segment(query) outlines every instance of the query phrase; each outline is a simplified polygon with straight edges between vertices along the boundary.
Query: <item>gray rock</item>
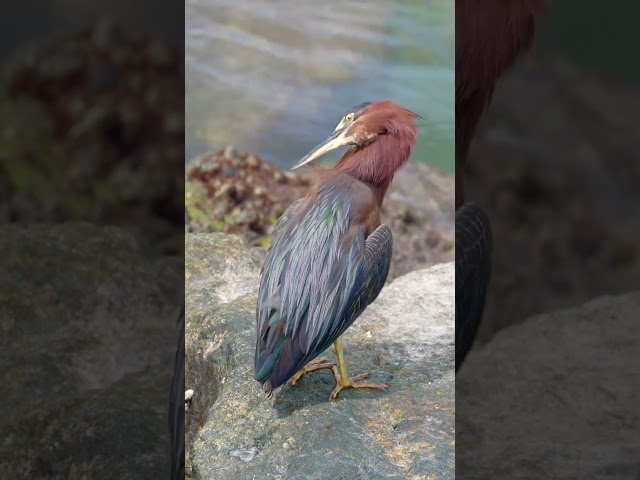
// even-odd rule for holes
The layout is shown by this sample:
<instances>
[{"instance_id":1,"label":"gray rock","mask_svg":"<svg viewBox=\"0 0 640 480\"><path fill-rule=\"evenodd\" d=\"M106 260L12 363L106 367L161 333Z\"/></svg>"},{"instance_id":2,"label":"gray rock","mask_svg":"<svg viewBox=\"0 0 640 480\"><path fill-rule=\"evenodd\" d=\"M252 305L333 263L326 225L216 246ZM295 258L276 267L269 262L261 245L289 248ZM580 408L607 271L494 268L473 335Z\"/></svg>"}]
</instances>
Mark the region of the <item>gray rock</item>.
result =
<instances>
[{"instance_id":1,"label":"gray rock","mask_svg":"<svg viewBox=\"0 0 640 480\"><path fill-rule=\"evenodd\" d=\"M174 287L182 281L182 258L173 259L149 253L150 247L125 231L114 228L101 228L86 224L66 224L23 227L3 227L0 233L0 337L0 378L3 388L0 417L0 478L76 478L140 478L141 472L148 478L166 478L169 472L168 395L171 382L176 338L175 329L182 293Z\"/></svg>"},{"instance_id":2,"label":"gray rock","mask_svg":"<svg viewBox=\"0 0 640 480\"><path fill-rule=\"evenodd\" d=\"M640 292L617 296L602 297L576 308L535 316L521 324L502 331L487 345L470 353L456 378L457 409L456 426L456 477L467 479L520 479L543 478L582 479L594 478L603 479L639 478L640 393L637 362L640 349L640 324L637 319L640 308Z\"/></svg>"},{"instance_id":3,"label":"gray rock","mask_svg":"<svg viewBox=\"0 0 640 480\"><path fill-rule=\"evenodd\" d=\"M263 260L263 256L259 250L250 248L240 236L219 233L191 234L185 236L185 248L189 253L185 258L186 297L191 313L204 308L209 310L219 304L229 302L239 297L251 294L256 294L259 282L259 273Z\"/></svg>"},{"instance_id":4,"label":"gray rock","mask_svg":"<svg viewBox=\"0 0 640 480\"><path fill-rule=\"evenodd\" d=\"M324 370L305 375L295 387L283 386L270 402L253 378L253 354L255 338L255 300L262 257L238 239L220 234L188 234L186 245L187 271L186 347L187 365L186 387L194 390L187 418L187 470L196 479L356 479L395 478L399 479L454 478L454 264L449 263L410 273L395 280L344 335L345 358L351 375L370 371L370 381L389 384L389 391L343 389L336 401L328 401L335 384L331 372ZM326 354L335 361L335 354L332 348ZM225 273L219 274L216 266L223 266Z\"/></svg>"}]
</instances>

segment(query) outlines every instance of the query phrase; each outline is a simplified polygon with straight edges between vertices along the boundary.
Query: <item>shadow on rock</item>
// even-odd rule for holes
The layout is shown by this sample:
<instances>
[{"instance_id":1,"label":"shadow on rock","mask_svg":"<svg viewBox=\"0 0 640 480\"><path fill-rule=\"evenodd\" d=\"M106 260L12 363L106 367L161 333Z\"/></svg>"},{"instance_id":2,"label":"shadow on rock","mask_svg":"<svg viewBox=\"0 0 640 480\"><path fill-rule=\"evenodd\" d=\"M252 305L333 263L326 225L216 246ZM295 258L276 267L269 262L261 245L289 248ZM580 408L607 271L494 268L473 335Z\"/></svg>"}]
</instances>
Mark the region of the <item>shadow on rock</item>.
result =
<instances>
[{"instance_id":1,"label":"shadow on rock","mask_svg":"<svg viewBox=\"0 0 640 480\"><path fill-rule=\"evenodd\" d=\"M314 405L330 402L347 402L354 399L379 398L389 393L389 388L384 391L369 389L343 389L336 400L330 400L330 395L336 384L333 374L330 370L313 371L303 377L293 386L284 386L276 393L273 405L279 419L288 417L297 411L308 408ZM393 376L387 373L382 381L391 388L390 382ZM378 382L377 378L380 374L376 375L372 374L367 380ZM355 374L363 373L359 371Z\"/></svg>"},{"instance_id":2,"label":"shadow on rock","mask_svg":"<svg viewBox=\"0 0 640 480\"><path fill-rule=\"evenodd\" d=\"M370 382L388 384L390 388L384 391L345 389L334 402L328 399L336 383L330 371L316 371L304 376L297 385L280 387L272 402L267 399L254 378L255 306L261 260L257 251L237 236L214 233L210 234L187 234L186 289L186 388L194 391L192 403L199 397L207 398L208 414L187 440L187 472L195 478L304 478L309 480L328 478L452 478L455 472L454 449L455 406L454 395L454 262L406 274L385 287L378 298L343 336L346 365L351 376L370 371ZM220 379L215 399L210 393L212 378ZM336 359L332 348L325 353L330 360Z\"/></svg>"}]
</instances>

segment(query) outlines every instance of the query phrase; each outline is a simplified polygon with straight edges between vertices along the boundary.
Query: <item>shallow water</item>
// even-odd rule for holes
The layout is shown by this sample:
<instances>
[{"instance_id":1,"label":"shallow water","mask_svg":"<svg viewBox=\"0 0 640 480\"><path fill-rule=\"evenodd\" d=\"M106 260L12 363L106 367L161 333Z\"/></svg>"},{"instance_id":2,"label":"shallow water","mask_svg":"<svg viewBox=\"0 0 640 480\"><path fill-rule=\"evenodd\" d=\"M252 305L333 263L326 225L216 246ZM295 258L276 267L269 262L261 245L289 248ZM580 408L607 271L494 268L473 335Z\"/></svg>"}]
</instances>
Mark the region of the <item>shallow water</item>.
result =
<instances>
[{"instance_id":1,"label":"shallow water","mask_svg":"<svg viewBox=\"0 0 640 480\"><path fill-rule=\"evenodd\" d=\"M255 152L282 166L290 166L331 132L345 110L362 102L389 97L420 114L422 134L411 159L452 171L454 162L454 0L409 1L306 0L293 2L286 0L186 0L186 159L209 149L232 144L241 150Z\"/></svg>"}]
</instances>

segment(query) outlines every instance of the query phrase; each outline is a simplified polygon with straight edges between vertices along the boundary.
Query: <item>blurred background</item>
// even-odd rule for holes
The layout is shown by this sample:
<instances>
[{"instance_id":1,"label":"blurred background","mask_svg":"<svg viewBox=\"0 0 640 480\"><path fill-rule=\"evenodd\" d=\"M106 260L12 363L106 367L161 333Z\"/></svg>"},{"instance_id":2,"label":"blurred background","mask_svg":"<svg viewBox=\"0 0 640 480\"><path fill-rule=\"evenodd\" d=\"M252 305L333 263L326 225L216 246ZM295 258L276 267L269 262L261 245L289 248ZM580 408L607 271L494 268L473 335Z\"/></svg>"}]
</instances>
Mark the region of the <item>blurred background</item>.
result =
<instances>
[{"instance_id":1,"label":"blurred background","mask_svg":"<svg viewBox=\"0 0 640 480\"><path fill-rule=\"evenodd\" d=\"M604 73L613 78L633 82L640 82L640 63L631 59L628 48L635 44L640 12L640 4L633 0L619 0L615 2L610 2L605 6L600 0L565 0L549 2L549 13L546 20L542 21L534 48L535 53L542 56L562 56L575 61L578 65Z\"/></svg>"},{"instance_id":2,"label":"blurred background","mask_svg":"<svg viewBox=\"0 0 640 480\"><path fill-rule=\"evenodd\" d=\"M116 225L135 230L160 252L181 255L184 247L182 230L184 186L178 173L183 167L184 110L183 29L183 5L177 2L165 3L162 8L154 8L155 3L143 0L132 10L130 2L118 0L106 6L97 2L80 2L69 0L37 0L15 4L1 3L0 18L4 20L0 35L0 224L82 220L104 225Z\"/></svg>"},{"instance_id":3,"label":"blurred background","mask_svg":"<svg viewBox=\"0 0 640 480\"><path fill-rule=\"evenodd\" d=\"M456 477L465 479L560 478L630 479L639 477L637 431L639 419L638 372L635 363L640 345L638 310L640 303L640 214L640 75L636 43L639 3L625 0L616 2L559 0L548 2L547 16L537 20L534 47L497 84L493 101L480 124L468 157L465 201L478 203L490 219L493 237L492 274L487 293L485 311L474 346L456 376ZM507 0L491 4L527 7L530 1Z\"/></svg>"},{"instance_id":4,"label":"blurred background","mask_svg":"<svg viewBox=\"0 0 640 480\"><path fill-rule=\"evenodd\" d=\"M129 2L125 0L114 0L106 4L95 1L83 2L75 0L30 0L17 3L1 2L0 7L0 18L4 20L0 34L0 58L10 53L17 47L50 33L81 27L100 19L107 17L125 28L143 33L153 33L171 37L173 41L182 44L184 40L184 26L176 22L176 18L182 18L184 11L179 2L165 2L162 8L155 8L153 16L148 13L158 3L150 0L141 0L136 3L137 9L132 10Z\"/></svg>"},{"instance_id":5,"label":"blurred background","mask_svg":"<svg viewBox=\"0 0 640 480\"><path fill-rule=\"evenodd\" d=\"M0 2L0 265L0 380L5 388L0 410L0 478L168 478L170 469L168 403L178 336L176 324L184 296L184 159L183 2L27 0L20 2Z\"/></svg>"},{"instance_id":6,"label":"blurred background","mask_svg":"<svg viewBox=\"0 0 640 480\"><path fill-rule=\"evenodd\" d=\"M640 129L637 115L640 110L640 65L628 51L634 45L640 6L632 1L604 2L566 0L549 3L547 15L538 22L533 48L498 84L492 104L482 121L471 149L468 173L468 200L480 204L489 215L494 235L494 270L487 298L487 304L477 344L488 341L499 331L534 314L580 304L599 295L621 293L640 287L640 254L636 240L640 235L640 217L636 214L640 194Z\"/></svg>"},{"instance_id":7,"label":"blurred background","mask_svg":"<svg viewBox=\"0 0 640 480\"><path fill-rule=\"evenodd\" d=\"M454 163L454 4L453 0L403 1L378 0L369 2L332 0L319 3L308 0L298 2L246 0L186 0L186 159L208 150L233 144L240 150L259 153L264 159L287 168L329 134L345 110L362 102L390 97L424 117L424 132L411 159L452 172Z\"/></svg>"}]
</instances>

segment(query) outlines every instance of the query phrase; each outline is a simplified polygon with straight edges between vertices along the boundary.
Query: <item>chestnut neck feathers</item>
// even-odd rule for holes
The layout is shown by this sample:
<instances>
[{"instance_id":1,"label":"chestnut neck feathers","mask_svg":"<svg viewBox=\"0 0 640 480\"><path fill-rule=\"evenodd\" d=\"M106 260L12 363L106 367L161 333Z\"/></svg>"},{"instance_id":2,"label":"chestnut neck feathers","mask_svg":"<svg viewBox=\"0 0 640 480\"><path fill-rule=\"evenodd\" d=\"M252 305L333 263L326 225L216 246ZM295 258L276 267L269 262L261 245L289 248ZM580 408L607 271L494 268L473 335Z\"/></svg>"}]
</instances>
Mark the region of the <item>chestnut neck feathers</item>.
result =
<instances>
[{"instance_id":1,"label":"chestnut neck feathers","mask_svg":"<svg viewBox=\"0 0 640 480\"><path fill-rule=\"evenodd\" d=\"M380 206L396 171L408 161L412 149L415 145L418 132L418 128L414 121L417 116L414 112L401 107L391 100L384 100L370 105L366 114L366 122L360 126L360 137L365 139L371 135L372 138L350 148L341 158L336 165L336 169L345 172L363 182L373 190Z\"/></svg>"}]
</instances>

